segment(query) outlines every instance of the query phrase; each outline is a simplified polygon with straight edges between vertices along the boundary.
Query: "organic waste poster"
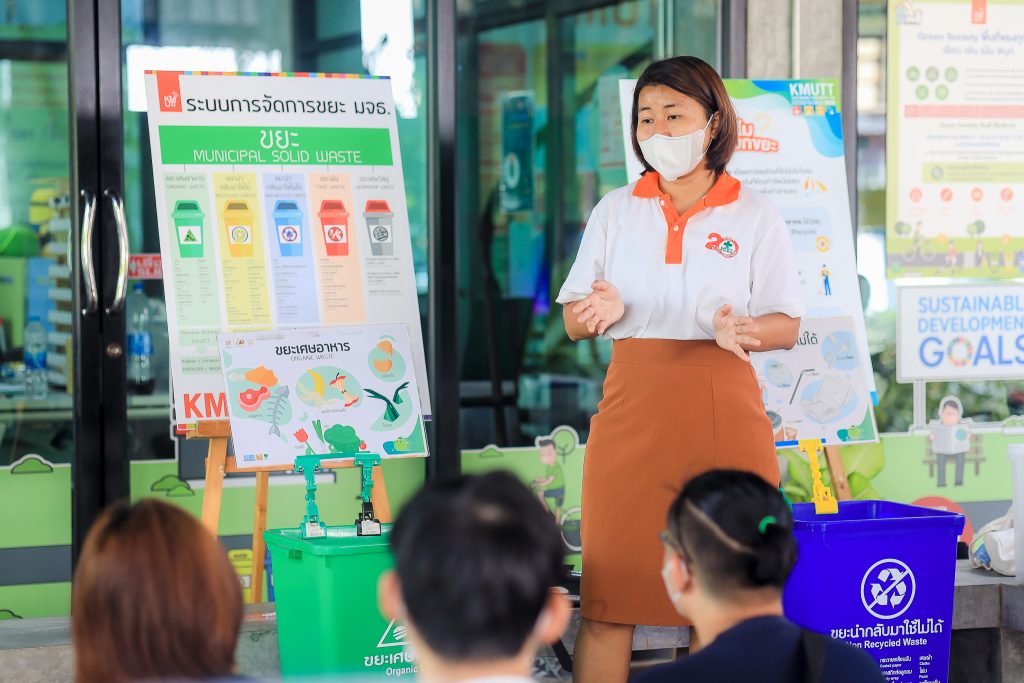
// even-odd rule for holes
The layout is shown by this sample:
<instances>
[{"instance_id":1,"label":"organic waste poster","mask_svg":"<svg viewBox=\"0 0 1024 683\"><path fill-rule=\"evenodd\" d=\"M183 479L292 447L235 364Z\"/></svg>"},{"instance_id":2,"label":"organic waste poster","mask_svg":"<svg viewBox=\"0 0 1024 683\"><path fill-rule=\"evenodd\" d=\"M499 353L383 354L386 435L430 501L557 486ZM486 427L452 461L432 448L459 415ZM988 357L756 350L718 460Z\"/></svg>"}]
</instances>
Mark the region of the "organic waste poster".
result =
<instances>
[{"instance_id":1,"label":"organic waste poster","mask_svg":"<svg viewBox=\"0 0 1024 683\"><path fill-rule=\"evenodd\" d=\"M425 363L399 142L390 82L387 78L316 74L246 74L195 72L147 72L146 79L158 219L166 296L175 415L180 432L200 421L228 418L230 402L221 370L218 334L246 335L262 330L313 329L357 323L403 323L411 350L405 357L423 414L430 415Z\"/></svg>"},{"instance_id":2,"label":"organic waste poster","mask_svg":"<svg viewBox=\"0 0 1024 683\"><path fill-rule=\"evenodd\" d=\"M408 330L404 325L366 324L316 330L297 330L219 335L219 342L237 464L243 467L290 465L299 455L350 456L363 452L379 454L383 457L425 456L427 452Z\"/></svg>"}]
</instances>

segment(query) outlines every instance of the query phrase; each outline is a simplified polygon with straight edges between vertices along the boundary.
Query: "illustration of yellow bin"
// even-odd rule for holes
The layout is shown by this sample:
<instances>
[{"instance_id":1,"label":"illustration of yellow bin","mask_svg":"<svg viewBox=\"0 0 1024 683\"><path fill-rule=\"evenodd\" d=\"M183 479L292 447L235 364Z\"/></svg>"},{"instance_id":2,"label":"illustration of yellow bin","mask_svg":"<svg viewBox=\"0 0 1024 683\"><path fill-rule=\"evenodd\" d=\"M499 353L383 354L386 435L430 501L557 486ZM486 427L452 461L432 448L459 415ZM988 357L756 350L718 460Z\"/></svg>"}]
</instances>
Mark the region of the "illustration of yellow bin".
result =
<instances>
[{"instance_id":1,"label":"illustration of yellow bin","mask_svg":"<svg viewBox=\"0 0 1024 683\"><path fill-rule=\"evenodd\" d=\"M192 200L178 200L175 204L172 216L176 231L179 253L182 258L202 258L204 254L203 241L203 225L204 215L198 203Z\"/></svg>"},{"instance_id":2,"label":"illustration of yellow bin","mask_svg":"<svg viewBox=\"0 0 1024 683\"><path fill-rule=\"evenodd\" d=\"M254 214L245 201L236 200L227 202L222 215L222 219L228 238L230 257L253 257L253 222Z\"/></svg>"}]
</instances>

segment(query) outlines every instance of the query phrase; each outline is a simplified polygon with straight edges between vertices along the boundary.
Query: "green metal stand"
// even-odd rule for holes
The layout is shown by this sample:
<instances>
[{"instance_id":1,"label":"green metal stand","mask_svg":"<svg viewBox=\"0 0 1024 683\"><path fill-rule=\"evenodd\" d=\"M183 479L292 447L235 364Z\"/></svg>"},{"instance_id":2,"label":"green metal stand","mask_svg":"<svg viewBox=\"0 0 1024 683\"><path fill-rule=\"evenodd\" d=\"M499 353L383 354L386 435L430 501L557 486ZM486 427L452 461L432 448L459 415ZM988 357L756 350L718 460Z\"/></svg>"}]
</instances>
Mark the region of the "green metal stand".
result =
<instances>
[{"instance_id":1,"label":"green metal stand","mask_svg":"<svg viewBox=\"0 0 1024 683\"><path fill-rule=\"evenodd\" d=\"M327 536L327 526L321 521L316 500L317 486L315 480L315 474L322 471L322 455L302 455L295 459L295 471L303 474L306 481L306 513L300 526L303 539L320 538ZM355 454L353 464L361 470L361 488L359 496L361 500L361 511L354 522L358 536L378 536L382 534L382 525L375 515L372 502L373 482L373 467L382 465L380 454Z\"/></svg>"},{"instance_id":2,"label":"green metal stand","mask_svg":"<svg viewBox=\"0 0 1024 683\"><path fill-rule=\"evenodd\" d=\"M375 517L372 503L373 479L373 467L381 465L381 457L377 454L360 454L355 457L355 465L361 469L361 486L360 497L362 501L362 509L355 521L357 534L361 536L379 536L382 532L382 526L380 520Z\"/></svg>"},{"instance_id":3,"label":"green metal stand","mask_svg":"<svg viewBox=\"0 0 1024 683\"><path fill-rule=\"evenodd\" d=\"M300 530L304 539L325 537L327 532L325 527L320 520L318 507L316 503L316 494L317 486L315 480L315 473L322 471L321 457L317 455L304 455L296 458L295 465L295 470L303 474L306 481L306 513L300 526Z\"/></svg>"}]
</instances>

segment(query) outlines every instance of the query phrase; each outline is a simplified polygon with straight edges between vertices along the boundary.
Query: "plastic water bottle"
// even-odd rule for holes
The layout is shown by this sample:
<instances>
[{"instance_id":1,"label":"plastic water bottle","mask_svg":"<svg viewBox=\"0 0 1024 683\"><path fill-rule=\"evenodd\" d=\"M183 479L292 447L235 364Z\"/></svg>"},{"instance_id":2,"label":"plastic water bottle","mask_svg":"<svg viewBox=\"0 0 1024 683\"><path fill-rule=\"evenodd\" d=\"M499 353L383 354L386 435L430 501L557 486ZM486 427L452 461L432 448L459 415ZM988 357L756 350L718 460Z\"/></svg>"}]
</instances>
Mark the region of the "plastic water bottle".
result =
<instances>
[{"instance_id":1,"label":"plastic water bottle","mask_svg":"<svg viewBox=\"0 0 1024 683\"><path fill-rule=\"evenodd\" d=\"M46 330L37 317L31 317L24 331L25 395L31 399L46 399L48 392L48 385L46 363L47 341Z\"/></svg>"},{"instance_id":2,"label":"plastic water bottle","mask_svg":"<svg viewBox=\"0 0 1024 683\"><path fill-rule=\"evenodd\" d=\"M154 387L154 380L152 364L153 346L150 325L150 310L148 298L143 291L143 283L136 283L126 303L128 316L127 333L127 378L129 391L138 394L152 394Z\"/></svg>"}]
</instances>

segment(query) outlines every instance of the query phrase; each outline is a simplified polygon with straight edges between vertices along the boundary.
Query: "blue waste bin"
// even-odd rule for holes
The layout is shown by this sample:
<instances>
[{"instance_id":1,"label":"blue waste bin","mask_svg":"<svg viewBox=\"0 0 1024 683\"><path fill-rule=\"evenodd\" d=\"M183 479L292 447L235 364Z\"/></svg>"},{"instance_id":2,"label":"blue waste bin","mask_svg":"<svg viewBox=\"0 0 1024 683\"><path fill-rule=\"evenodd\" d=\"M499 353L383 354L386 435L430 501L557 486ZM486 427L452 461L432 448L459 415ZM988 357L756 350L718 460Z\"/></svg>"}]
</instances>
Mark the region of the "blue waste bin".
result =
<instances>
[{"instance_id":1,"label":"blue waste bin","mask_svg":"<svg viewBox=\"0 0 1024 683\"><path fill-rule=\"evenodd\" d=\"M880 501L840 502L838 515L815 515L813 504L794 504L794 530L799 552L797 563L784 592L785 615L803 627L835 637L862 648L875 658L889 683L947 683L948 676L957 539L964 527L964 515L920 507Z\"/></svg>"},{"instance_id":2,"label":"blue waste bin","mask_svg":"<svg viewBox=\"0 0 1024 683\"><path fill-rule=\"evenodd\" d=\"M273 216L277 230L280 253L282 257L300 257L303 253L303 214L296 201L284 200L277 200Z\"/></svg>"}]
</instances>

